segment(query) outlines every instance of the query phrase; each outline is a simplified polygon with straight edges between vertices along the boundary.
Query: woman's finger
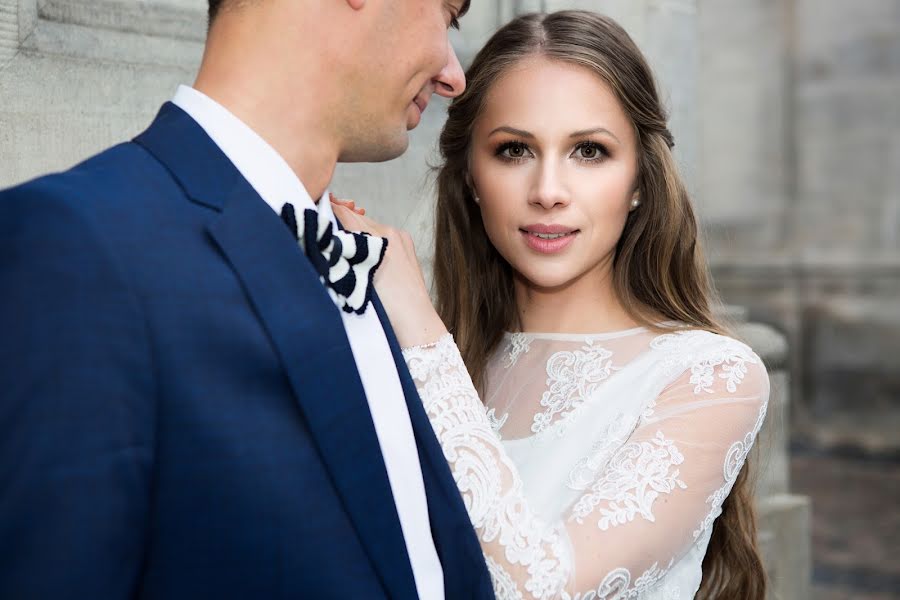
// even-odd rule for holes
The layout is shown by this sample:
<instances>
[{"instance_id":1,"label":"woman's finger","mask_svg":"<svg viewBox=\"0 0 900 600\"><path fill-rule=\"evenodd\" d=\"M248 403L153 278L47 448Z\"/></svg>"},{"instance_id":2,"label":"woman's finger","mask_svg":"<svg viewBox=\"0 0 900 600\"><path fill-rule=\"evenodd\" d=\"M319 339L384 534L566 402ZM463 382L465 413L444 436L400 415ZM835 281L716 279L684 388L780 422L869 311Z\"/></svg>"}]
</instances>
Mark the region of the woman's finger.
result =
<instances>
[{"instance_id":1,"label":"woman's finger","mask_svg":"<svg viewBox=\"0 0 900 600\"><path fill-rule=\"evenodd\" d=\"M343 227L351 231L361 231L361 223L359 223L356 217L358 216L356 212L342 204L334 203L332 209L335 215L338 219Z\"/></svg>"},{"instance_id":2,"label":"woman's finger","mask_svg":"<svg viewBox=\"0 0 900 600\"><path fill-rule=\"evenodd\" d=\"M345 229L352 231L363 232L378 236L385 237L382 226L361 214L342 205L336 204L334 208L335 215L339 220Z\"/></svg>"},{"instance_id":3,"label":"woman's finger","mask_svg":"<svg viewBox=\"0 0 900 600\"><path fill-rule=\"evenodd\" d=\"M338 199L334 194L329 192L329 198L332 204L346 207L361 215L365 215L365 209L356 206L354 200L344 199Z\"/></svg>"}]
</instances>

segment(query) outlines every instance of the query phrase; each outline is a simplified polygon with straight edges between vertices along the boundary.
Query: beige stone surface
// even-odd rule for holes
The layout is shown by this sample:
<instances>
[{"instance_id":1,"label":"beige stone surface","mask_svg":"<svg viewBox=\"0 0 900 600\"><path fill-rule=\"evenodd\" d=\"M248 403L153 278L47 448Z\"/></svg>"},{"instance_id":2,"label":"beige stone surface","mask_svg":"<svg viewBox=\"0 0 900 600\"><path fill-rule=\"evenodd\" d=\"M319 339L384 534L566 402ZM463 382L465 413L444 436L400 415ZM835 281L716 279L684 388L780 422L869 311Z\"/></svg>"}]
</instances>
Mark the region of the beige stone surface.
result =
<instances>
[{"instance_id":1,"label":"beige stone surface","mask_svg":"<svg viewBox=\"0 0 900 600\"><path fill-rule=\"evenodd\" d=\"M96 2L92 0L2 0L0 7L0 188L52 171L64 169L109 146L132 137L148 125L161 103L170 98L179 83L190 83L200 59L205 29L202 0L156 0L137 3L123 0ZM13 50L3 55L4 44Z\"/></svg>"},{"instance_id":2,"label":"beige stone surface","mask_svg":"<svg viewBox=\"0 0 900 600\"><path fill-rule=\"evenodd\" d=\"M836 0L701 0L700 140L698 205L709 236L708 248L718 286L727 301L749 306L752 317L776 325L789 335L797 431L824 445L854 444L874 449L900 448L900 439L895 433L900 422L900 362L895 351L900 330L896 298L900 288L900 80L900 6L895 0L869 0L853 3Z\"/></svg>"},{"instance_id":3,"label":"beige stone surface","mask_svg":"<svg viewBox=\"0 0 900 600\"><path fill-rule=\"evenodd\" d=\"M760 528L766 533L762 536L765 563L769 577L770 588L768 597L774 600L810 599L811 563L810 526L810 503L808 497L785 494L770 496L760 502L759 509Z\"/></svg>"}]
</instances>

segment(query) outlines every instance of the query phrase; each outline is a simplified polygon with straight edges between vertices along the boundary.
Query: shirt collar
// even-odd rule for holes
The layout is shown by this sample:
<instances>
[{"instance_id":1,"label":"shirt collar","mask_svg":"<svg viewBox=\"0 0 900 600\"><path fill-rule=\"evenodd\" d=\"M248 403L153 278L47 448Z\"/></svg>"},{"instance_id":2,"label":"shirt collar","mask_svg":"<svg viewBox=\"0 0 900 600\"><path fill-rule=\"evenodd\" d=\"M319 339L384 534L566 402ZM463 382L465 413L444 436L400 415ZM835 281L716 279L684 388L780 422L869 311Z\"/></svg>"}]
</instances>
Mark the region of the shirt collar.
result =
<instances>
[{"instance_id":1,"label":"shirt collar","mask_svg":"<svg viewBox=\"0 0 900 600\"><path fill-rule=\"evenodd\" d=\"M279 153L246 124L216 101L189 86L181 85L177 90L172 102L195 120L263 199L278 215L286 202L292 203L299 214L306 209L317 209L316 205L298 177ZM329 202L322 202L320 207L330 219L334 220ZM329 193L327 189L322 198L328 198Z\"/></svg>"}]
</instances>

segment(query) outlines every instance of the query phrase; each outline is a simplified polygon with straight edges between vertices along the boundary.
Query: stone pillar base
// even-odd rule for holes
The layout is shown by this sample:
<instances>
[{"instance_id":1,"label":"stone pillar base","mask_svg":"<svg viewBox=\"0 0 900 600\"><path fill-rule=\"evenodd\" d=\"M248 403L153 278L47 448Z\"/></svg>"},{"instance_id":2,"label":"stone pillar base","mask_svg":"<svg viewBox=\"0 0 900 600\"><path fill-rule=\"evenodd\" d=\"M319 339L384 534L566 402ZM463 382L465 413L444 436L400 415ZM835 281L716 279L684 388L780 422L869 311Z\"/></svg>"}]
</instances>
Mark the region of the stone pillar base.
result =
<instances>
[{"instance_id":1,"label":"stone pillar base","mask_svg":"<svg viewBox=\"0 0 900 600\"><path fill-rule=\"evenodd\" d=\"M780 494L767 497L758 501L760 543L764 562L769 579L769 589L768 598L775 600L810 600L811 564L811 509L809 497L787 494Z\"/></svg>"}]
</instances>

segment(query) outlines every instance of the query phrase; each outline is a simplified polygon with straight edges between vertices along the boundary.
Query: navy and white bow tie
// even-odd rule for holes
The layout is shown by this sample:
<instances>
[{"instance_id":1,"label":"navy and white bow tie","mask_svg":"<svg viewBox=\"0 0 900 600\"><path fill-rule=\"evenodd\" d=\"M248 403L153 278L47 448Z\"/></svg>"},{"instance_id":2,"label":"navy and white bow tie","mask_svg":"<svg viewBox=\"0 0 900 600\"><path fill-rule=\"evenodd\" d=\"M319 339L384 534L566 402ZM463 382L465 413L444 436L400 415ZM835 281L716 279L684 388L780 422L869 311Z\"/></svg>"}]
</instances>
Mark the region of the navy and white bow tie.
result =
<instances>
[{"instance_id":1,"label":"navy and white bow tie","mask_svg":"<svg viewBox=\"0 0 900 600\"><path fill-rule=\"evenodd\" d=\"M337 306L347 313L363 314L371 300L374 287L373 278L384 257L387 247L387 239L365 233L348 232L337 228L327 215L312 209L304 210L302 235L299 229L293 205L286 203L281 210L281 217L303 248L323 284L327 286Z\"/></svg>"}]
</instances>

